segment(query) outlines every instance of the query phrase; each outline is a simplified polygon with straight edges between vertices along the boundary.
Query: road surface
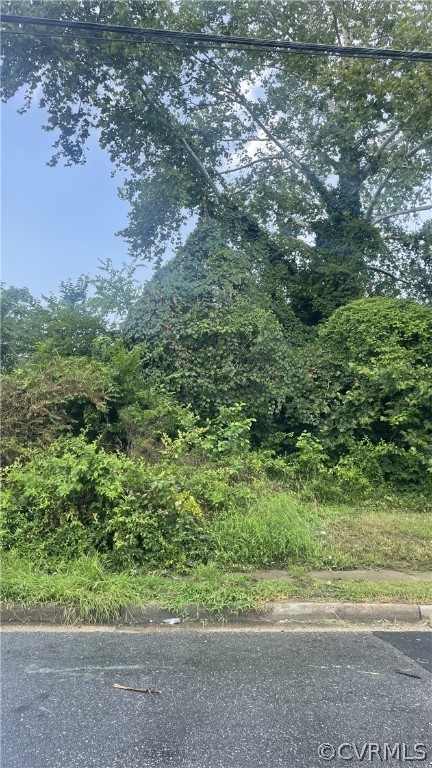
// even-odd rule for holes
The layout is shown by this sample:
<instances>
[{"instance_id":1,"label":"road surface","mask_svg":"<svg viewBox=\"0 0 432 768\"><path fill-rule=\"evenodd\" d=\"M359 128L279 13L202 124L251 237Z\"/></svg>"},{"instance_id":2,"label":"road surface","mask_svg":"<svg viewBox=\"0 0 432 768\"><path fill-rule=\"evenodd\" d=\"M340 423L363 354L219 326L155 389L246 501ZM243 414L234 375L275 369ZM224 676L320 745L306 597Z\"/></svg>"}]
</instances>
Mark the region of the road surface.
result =
<instances>
[{"instance_id":1,"label":"road surface","mask_svg":"<svg viewBox=\"0 0 432 768\"><path fill-rule=\"evenodd\" d=\"M2 768L259 768L322 768L328 765L430 765L432 758L430 731L431 634L426 632L226 632L184 631L177 627L165 632L66 632L6 631L2 636ZM132 692L114 688L114 683L144 688L155 685L161 695Z\"/></svg>"}]
</instances>

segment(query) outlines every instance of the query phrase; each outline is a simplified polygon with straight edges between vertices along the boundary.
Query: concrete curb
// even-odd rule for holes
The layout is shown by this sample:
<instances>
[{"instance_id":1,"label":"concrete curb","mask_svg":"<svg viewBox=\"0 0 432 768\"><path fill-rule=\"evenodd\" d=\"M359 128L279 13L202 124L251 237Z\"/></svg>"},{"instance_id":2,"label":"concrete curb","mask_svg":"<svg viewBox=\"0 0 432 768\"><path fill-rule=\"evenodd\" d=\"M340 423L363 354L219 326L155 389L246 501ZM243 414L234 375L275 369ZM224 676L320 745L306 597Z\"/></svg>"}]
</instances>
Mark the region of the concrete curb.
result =
<instances>
[{"instance_id":1,"label":"concrete curb","mask_svg":"<svg viewBox=\"0 0 432 768\"><path fill-rule=\"evenodd\" d=\"M432 605L421 605L401 603L358 603L296 602L270 602L262 612L252 610L238 613L225 610L215 614L195 606L185 606L181 613L182 621L189 623L199 623L217 620L231 625L258 624L267 624L312 623L317 624L338 621L359 624L368 624L381 621L413 623L429 621L432 616ZM57 604L50 604L26 606L1 602L0 607L0 621L3 625L32 623L36 624L95 623L94 616L81 617L79 612ZM122 607L107 624L130 626L142 626L159 625L179 614L149 604L147 605L130 605Z\"/></svg>"},{"instance_id":2,"label":"concrete curb","mask_svg":"<svg viewBox=\"0 0 432 768\"><path fill-rule=\"evenodd\" d=\"M41 624L45 623L62 625L60 624L82 622L83 620L78 609L72 607L54 603L36 604L27 606L17 603L12 603L0 602L0 624L23 623L30 623ZM94 623L96 618L90 614L85 619L85 623Z\"/></svg>"},{"instance_id":3,"label":"concrete curb","mask_svg":"<svg viewBox=\"0 0 432 768\"><path fill-rule=\"evenodd\" d=\"M376 621L405 622L414 623L421 620L419 606L411 604L356 603L273 603L267 611L269 619L276 623L294 621L311 621L335 619L355 623L370 623Z\"/></svg>"},{"instance_id":4,"label":"concrete curb","mask_svg":"<svg viewBox=\"0 0 432 768\"><path fill-rule=\"evenodd\" d=\"M420 613L420 617L423 621L432 619L432 605L420 605L419 607Z\"/></svg>"}]
</instances>

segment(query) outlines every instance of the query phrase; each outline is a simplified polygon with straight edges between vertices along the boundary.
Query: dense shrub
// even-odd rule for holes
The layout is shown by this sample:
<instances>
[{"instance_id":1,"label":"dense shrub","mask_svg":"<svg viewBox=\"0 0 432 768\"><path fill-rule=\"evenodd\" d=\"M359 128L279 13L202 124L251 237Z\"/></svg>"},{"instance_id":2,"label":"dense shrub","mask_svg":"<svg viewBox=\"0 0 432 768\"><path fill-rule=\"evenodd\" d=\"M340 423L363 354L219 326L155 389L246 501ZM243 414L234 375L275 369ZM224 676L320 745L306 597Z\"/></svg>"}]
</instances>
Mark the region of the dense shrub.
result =
<instances>
[{"instance_id":1,"label":"dense shrub","mask_svg":"<svg viewBox=\"0 0 432 768\"><path fill-rule=\"evenodd\" d=\"M133 461L118 453L108 453L79 437L56 440L47 450L33 449L30 459L25 463L17 461L5 471L5 488L2 501L2 539L4 548L31 549L55 558L69 558L96 551L110 554L113 563L123 565L133 563L164 566L173 565L181 567L188 558L196 556L202 532L202 511L194 497L180 486L174 473L163 463L153 466L139 460Z\"/></svg>"},{"instance_id":2,"label":"dense shrub","mask_svg":"<svg viewBox=\"0 0 432 768\"><path fill-rule=\"evenodd\" d=\"M408 354L407 359L415 366L430 365L432 353L432 308L426 305L422 305L410 300L375 297L354 301L339 309L322 325L319 331L319 337L322 347L330 354L336 366L341 366L341 374L346 375L352 362L358 365L366 364L372 360L379 360L389 354L406 350Z\"/></svg>"},{"instance_id":3,"label":"dense shrub","mask_svg":"<svg viewBox=\"0 0 432 768\"><path fill-rule=\"evenodd\" d=\"M363 445L361 463L367 476L374 482L377 464L382 479L403 488L429 483L432 458L432 309L407 300L375 298L359 300L337 310L321 328L309 368L316 384L315 397L315 408L319 418L318 436L333 465L342 461L342 466L358 464L359 446ZM374 464L373 475L367 469L367 464Z\"/></svg>"},{"instance_id":4,"label":"dense shrub","mask_svg":"<svg viewBox=\"0 0 432 768\"><path fill-rule=\"evenodd\" d=\"M305 373L298 350L305 336L284 295L279 313L275 311L275 302L265 289L260 266L240 249L228 248L225 235L215 223L207 224L201 221L174 258L160 268L146 285L142 296L130 313L123 330L130 344L142 344L144 370L163 380L179 402L191 406L200 419L215 418L220 408L243 402L247 416L254 419L253 431L259 440L270 431L274 414L279 413L287 399L291 401L300 395L305 384Z\"/></svg>"},{"instance_id":5,"label":"dense shrub","mask_svg":"<svg viewBox=\"0 0 432 768\"><path fill-rule=\"evenodd\" d=\"M51 348L38 342L27 362L24 340L16 335L15 315L28 310L26 293L13 308L16 357L5 347L5 359L12 368L3 381L3 439L4 487L2 523L3 547L59 560L99 552L114 566L137 565L184 568L187 561L204 562L214 559L226 565L268 565L310 558L313 548L312 524L281 497L273 503L267 494L294 491L314 500L340 503L378 496L381 489L422 493L425 499L432 488L432 310L409 301L381 298L359 300L337 310L318 330L316 339L300 349L298 336L290 338L286 328L248 285L248 269L237 287L234 279L238 265L232 253L214 251L211 274L207 274L205 258L199 265L201 283L189 286L188 275L196 266L191 255L178 302L168 283L162 303L154 285L136 306L137 329L143 342L128 349L119 337L83 334L86 356L77 354L81 346ZM74 299L74 286L68 286L68 301ZM73 338L81 338L77 323Z\"/></svg>"},{"instance_id":6,"label":"dense shrub","mask_svg":"<svg viewBox=\"0 0 432 768\"><path fill-rule=\"evenodd\" d=\"M128 352L120 340L101 339L93 346L93 357L62 357L58 355L48 355L42 349L25 368L20 368L2 377L2 464L6 465L35 445L48 445L59 436L85 434L89 441L96 440L107 449L120 449L130 456L144 456L154 462L158 459L163 436L176 437L179 429L190 429L197 421L190 408L180 405L161 383L155 384L144 377L141 364L141 351L138 346Z\"/></svg>"},{"instance_id":7,"label":"dense shrub","mask_svg":"<svg viewBox=\"0 0 432 768\"><path fill-rule=\"evenodd\" d=\"M175 315L162 328L156 343L148 341L143 347L143 363L147 371L164 380L179 402L191 405L201 418L214 418L221 407L229 407L238 402L243 402L248 416L254 418L262 431L266 432L275 412L279 411L288 397L293 397L302 390L304 375L299 355L287 342L280 325L272 312L254 306L246 300L238 300L226 307L217 306L204 310L199 306L182 315Z\"/></svg>"},{"instance_id":8,"label":"dense shrub","mask_svg":"<svg viewBox=\"0 0 432 768\"><path fill-rule=\"evenodd\" d=\"M2 464L7 464L24 453L35 444L48 445L62 434L71 434L93 427L96 434L100 433L106 420L109 404L116 397L116 390L111 371L102 363L79 357L65 358L54 356L35 360L24 368L2 377Z\"/></svg>"}]
</instances>

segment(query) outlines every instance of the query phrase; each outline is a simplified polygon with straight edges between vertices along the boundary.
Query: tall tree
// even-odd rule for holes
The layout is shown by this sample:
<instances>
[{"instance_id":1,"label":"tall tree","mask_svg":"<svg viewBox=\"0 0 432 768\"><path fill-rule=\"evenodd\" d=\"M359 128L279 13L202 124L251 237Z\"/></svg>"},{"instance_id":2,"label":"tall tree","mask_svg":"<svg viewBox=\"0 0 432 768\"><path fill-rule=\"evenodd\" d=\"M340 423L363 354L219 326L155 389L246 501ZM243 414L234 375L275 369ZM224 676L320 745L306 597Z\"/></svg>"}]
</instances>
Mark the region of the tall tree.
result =
<instances>
[{"instance_id":1,"label":"tall tree","mask_svg":"<svg viewBox=\"0 0 432 768\"><path fill-rule=\"evenodd\" d=\"M1 365L3 373L9 372L20 362L27 363L34 351L36 343L41 340L41 330L46 322L48 314L39 301L32 296L27 288L18 288L1 284L0 288L1 328Z\"/></svg>"},{"instance_id":2,"label":"tall tree","mask_svg":"<svg viewBox=\"0 0 432 768\"><path fill-rule=\"evenodd\" d=\"M314 324L349 300L370 293L402 294L431 299L431 231L422 218L430 208L430 176L432 141L432 77L429 63L300 55L215 45L149 44L113 34L28 27L17 30L5 25L3 40L4 62L2 93L7 100L26 84L25 109L36 99L49 114L47 129L58 131L52 165L62 159L68 164L85 162L85 146L92 129L96 129L115 166L128 174L120 194L131 203L129 223L124 232L134 255L146 258L160 255L187 217L194 214L225 223L227 240L256 250L267 258L269 286L276 301L288 301L303 320ZM32 2L11 0L3 5L4 11L62 19L348 45L416 49L429 48L428 31L432 23L432 6L423 0L316 0L312 2L249 0L239 3L193 0L143 2L125 0L107 4L104 0Z\"/></svg>"}]
</instances>

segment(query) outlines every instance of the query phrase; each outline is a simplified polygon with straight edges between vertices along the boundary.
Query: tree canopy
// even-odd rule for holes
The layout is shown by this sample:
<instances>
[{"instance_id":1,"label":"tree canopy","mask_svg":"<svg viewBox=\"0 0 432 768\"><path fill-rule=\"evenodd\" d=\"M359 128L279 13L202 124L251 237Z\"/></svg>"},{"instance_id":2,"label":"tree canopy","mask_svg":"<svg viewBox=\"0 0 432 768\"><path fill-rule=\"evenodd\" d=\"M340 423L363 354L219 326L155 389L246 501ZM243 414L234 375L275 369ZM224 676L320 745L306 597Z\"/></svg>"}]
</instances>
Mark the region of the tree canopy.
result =
<instances>
[{"instance_id":1,"label":"tree canopy","mask_svg":"<svg viewBox=\"0 0 432 768\"><path fill-rule=\"evenodd\" d=\"M115 167L127 175L119 194L130 202L129 222L123 233L135 258L160 258L167 243L177 236L185 221L195 216L224 228L226 245L246 250L259 263L266 264L269 292L288 303L304 323L315 324L329 316L335 308L363 295L407 295L424 300L431 298L431 228L425 217L430 206L430 176L432 141L432 77L429 63L303 55L219 46L139 43L124 36L26 26L17 30L4 25L2 97L7 100L25 86L24 111L35 101L48 113L46 129L56 131L52 162L85 163L87 141L92 131L98 130L101 146L108 151ZM326 43L409 49L430 49L428 33L432 23L431 3L411 0L283 2L246 0L240 3L181 0L142 3L129 0L107 3L102 0L33 2L11 0L3 5L4 12L135 26Z\"/></svg>"}]
</instances>

